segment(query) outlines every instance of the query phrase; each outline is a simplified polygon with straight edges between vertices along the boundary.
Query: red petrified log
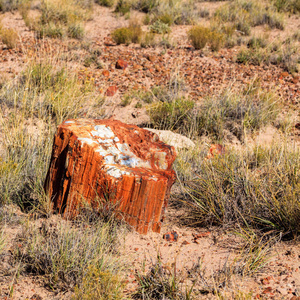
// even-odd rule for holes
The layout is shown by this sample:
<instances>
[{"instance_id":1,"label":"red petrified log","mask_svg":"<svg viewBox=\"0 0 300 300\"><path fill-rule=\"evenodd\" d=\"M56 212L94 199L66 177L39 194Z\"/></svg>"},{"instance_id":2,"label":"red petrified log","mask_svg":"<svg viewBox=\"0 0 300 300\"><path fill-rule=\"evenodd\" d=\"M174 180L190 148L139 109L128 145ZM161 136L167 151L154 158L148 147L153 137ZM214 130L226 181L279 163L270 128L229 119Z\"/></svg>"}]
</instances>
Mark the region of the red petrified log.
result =
<instances>
[{"instance_id":1,"label":"red petrified log","mask_svg":"<svg viewBox=\"0 0 300 300\"><path fill-rule=\"evenodd\" d=\"M73 218L78 214L81 207L86 203L90 204L93 209L99 209L99 199L107 199L111 201L118 217L122 218L140 233L146 233L151 226L153 231L159 232L171 187L176 178L175 173L171 168L176 156L174 148L161 142L156 134L133 125L128 125L115 120L89 120L79 119L77 120L67 120L60 125L54 138L53 150L50 165L45 184L45 191L50 196L53 203L53 209L68 218Z\"/></svg>"}]
</instances>

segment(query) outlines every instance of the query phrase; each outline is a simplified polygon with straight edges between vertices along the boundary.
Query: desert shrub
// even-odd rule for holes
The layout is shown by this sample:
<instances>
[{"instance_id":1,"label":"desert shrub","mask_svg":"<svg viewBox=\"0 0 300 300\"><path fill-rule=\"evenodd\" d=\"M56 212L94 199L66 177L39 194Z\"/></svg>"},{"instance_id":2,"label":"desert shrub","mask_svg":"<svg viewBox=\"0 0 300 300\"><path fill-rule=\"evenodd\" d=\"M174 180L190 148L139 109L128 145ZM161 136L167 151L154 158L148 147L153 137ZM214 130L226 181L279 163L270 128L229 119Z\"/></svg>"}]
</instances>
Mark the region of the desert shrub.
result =
<instances>
[{"instance_id":1,"label":"desert shrub","mask_svg":"<svg viewBox=\"0 0 300 300\"><path fill-rule=\"evenodd\" d=\"M40 26L39 25L35 28L37 35L38 38L46 37L55 38L59 38L63 37L64 33L64 31L62 27L61 26L51 22L46 25Z\"/></svg>"},{"instance_id":2,"label":"desert shrub","mask_svg":"<svg viewBox=\"0 0 300 300\"><path fill-rule=\"evenodd\" d=\"M117 44L121 44L138 43L140 40L142 35L142 31L141 26L136 23L132 23L127 27L118 28L111 33L112 38Z\"/></svg>"},{"instance_id":3,"label":"desert shrub","mask_svg":"<svg viewBox=\"0 0 300 300\"><path fill-rule=\"evenodd\" d=\"M131 1L127 0L118 0L117 4L114 11L117 13L119 13L123 15L126 15L124 14L129 13L132 7L132 5Z\"/></svg>"},{"instance_id":4,"label":"desert shrub","mask_svg":"<svg viewBox=\"0 0 300 300\"><path fill-rule=\"evenodd\" d=\"M16 47L19 37L17 33L14 29L10 28L5 28L1 27L0 30L0 36L2 41L7 47L7 48L11 49Z\"/></svg>"},{"instance_id":5,"label":"desert shrub","mask_svg":"<svg viewBox=\"0 0 300 300\"><path fill-rule=\"evenodd\" d=\"M159 20L169 25L175 24L178 25L185 25L194 24L199 15L198 11L195 5L194 1L182 1L178 0L172 1L168 1L160 1L159 6L152 12L153 16L153 22Z\"/></svg>"},{"instance_id":6,"label":"desert shrub","mask_svg":"<svg viewBox=\"0 0 300 300\"><path fill-rule=\"evenodd\" d=\"M242 31L244 34L249 35L250 33L250 27L266 24L273 28L284 29L283 18L281 14L277 13L273 6L267 3L261 2L255 0L249 1L239 0L235 0L223 6L216 11L214 17L217 21L218 19L220 23L227 22L233 22L238 30Z\"/></svg>"},{"instance_id":7,"label":"desert shrub","mask_svg":"<svg viewBox=\"0 0 300 300\"><path fill-rule=\"evenodd\" d=\"M248 89L242 92L235 92L227 90L218 96L210 97L204 100L200 107L197 117L198 134L203 135L203 134L212 136L215 140L221 140L225 138L227 132L229 132L237 137L238 139L243 140L245 130L252 132L274 121L279 112L277 97L271 93L267 93L251 84Z\"/></svg>"},{"instance_id":8,"label":"desert shrub","mask_svg":"<svg viewBox=\"0 0 300 300\"><path fill-rule=\"evenodd\" d=\"M1 255L5 246L6 242L4 237L4 233L3 229L0 233L0 255Z\"/></svg>"},{"instance_id":9,"label":"desert shrub","mask_svg":"<svg viewBox=\"0 0 300 300\"><path fill-rule=\"evenodd\" d=\"M52 1L43 1L40 7L41 14L40 17L33 20L28 17L28 13L25 7L22 14L25 21L29 26L37 32L37 37L42 38L40 37L47 36L53 38L60 38L66 35L73 38L81 39L84 34L84 30L81 23L89 19L91 12L91 5L92 5L90 1L80 2L73 0L61 1L63 0L54 0Z\"/></svg>"},{"instance_id":10,"label":"desert shrub","mask_svg":"<svg viewBox=\"0 0 300 300\"><path fill-rule=\"evenodd\" d=\"M188 190L195 204L194 210L196 219L201 224L215 224L259 228L267 231L271 230L292 236L300 233L299 221L300 213L300 205L298 200L300 195L299 150L284 144L277 144L268 148L258 147L242 152L238 150L230 149L225 155L217 156L211 159L202 159L193 179L187 183Z\"/></svg>"},{"instance_id":11,"label":"desert shrub","mask_svg":"<svg viewBox=\"0 0 300 300\"><path fill-rule=\"evenodd\" d=\"M236 60L238 63L242 63L247 64L247 63L255 65L261 65L264 63L269 63L271 54L269 50L270 49L264 49L256 47L257 48L253 48L247 49L249 48L243 48L238 52Z\"/></svg>"},{"instance_id":12,"label":"desert shrub","mask_svg":"<svg viewBox=\"0 0 300 300\"><path fill-rule=\"evenodd\" d=\"M131 32L129 28L127 27L123 27L115 30L111 33L112 39L118 44L129 44L131 40Z\"/></svg>"},{"instance_id":13,"label":"desert shrub","mask_svg":"<svg viewBox=\"0 0 300 300\"><path fill-rule=\"evenodd\" d=\"M133 8L146 13L149 13L158 7L160 3L160 1L156 0L139 0L134 3Z\"/></svg>"},{"instance_id":14,"label":"desert shrub","mask_svg":"<svg viewBox=\"0 0 300 300\"><path fill-rule=\"evenodd\" d=\"M141 41L141 46L142 48L155 47L157 44L156 37L155 33L147 32L142 36Z\"/></svg>"},{"instance_id":15,"label":"desert shrub","mask_svg":"<svg viewBox=\"0 0 300 300\"><path fill-rule=\"evenodd\" d=\"M124 283L119 276L114 274L109 271L101 271L93 266L89 266L87 273L83 277L81 286L75 286L75 291L72 300L92 300L96 299L103 300L120 300L124 299L123 289L124 287Z\"/></svg>"},{"instance_id":16,"label":"desert shrub","mask_svg":"<svg viewBox=\"0 0 300 300\"><path fill-rule=\"evenodd\" d=\"M241 48L237 55L236 61L240 63L247 63L255 65L270 64L279 65L285 70L292 73L299 71L300 55L298 53L298 47L295 45L287 43L278 46L274 45L269 45L265 48L261 48L264 44L260 45L259 43L255 45L255 41L250 43L250 49L246 48Z\"/></svg>"},{"instance_id":17,"label":"desert shrub","mask_svg":"<svg viewBox=\"0 0 300 300\"><path fill-rule=\"evenodd\" d=\"M67 29L67 33L68 37L76 39L82 39L84 36L84 29L82 25L80 24L70 24Z\"/></svg>"},{"instance_id":18,"label":"desert shrub","mask_svg":"<svg viewBox=\"0 0 300 300\"><path fill-rule=\"evenodd\" d=\"M195 49L201 49L205 47L207 43L209 43L212 50L215 51L219 50L223 43L224 42L222 34L208 28L200 26L195 26L189 30L188 33L188 37Z\"/></svg>"},{"instance_id":19,"label":"desert shrub","mask_svg":"<svg viewBox=\"0 0 300 300\"><path fill-rule=\"evenodd\" d=\"M161 102L153 104L148 110L148 115L149 113L151 125L155 128L166 130L177 130L180 132L187 132L189 129L192 116L191 117L191 112L194 106L194 102L188 99L182 98L178 98L170 102Z\"/></svg>"},{"instance_id":20,"label":"desert shrub","mask_svg":"<svg viewBox=\"0 0 300 300\"><path fill-rule=\"evenodd\" d=\"M170 31L171 30L169 25L159 20L156 21L156 22L149 26L150 32L154 33L163 34L169 33Z\"/></svg>"},{"instance_id":21,"label":"desert shrub","mask_svg":"<svg viewBox=\"0 0 300 300\"><path fill-rule=\"evenodd\" d=\"M1 11L5 12L15 10L19 8L23 3L28 2L28 0L0 0L0 11Z\"/></svg>"},{"instance_id":22,"label":"desert shrub","mask_svg":"<svg viewBox=\"0 0 300 300\"><path fill-rule=\"evenodd\" d=\"M107 287L95 284L93 288L99 288L108 295L113 295L122 283L121 279L117 279L120 267L116 256L117 252L117 241L116 243L117 232L116 227L108 223L103 223L99 221L90 226L85 222L77 223L76 226L64 221L60 221L55 224L49 222L45 222L39 227L35 225L30 225L24 228L22 233L18 236L16 242L21 246L15 247L14 260L23 264L23 270L29 273L46 275L49 285L53 288L64 289L76 286L86 288L86 282L83 281L90 277L97 276L103 279L105 278L104 274L107 273L106 280L109 280L109 273L115 277L115 283L110 286L116 290L107 291Z\"/></svg>"},{"instance_id":23,"label":"desert shrub","mask_svg":"<svg viewBox=\"0 0 300 300\"><path fill-rule=\"evenodd\" d=\"M300 4L299 0L274 0L273 3L277 10L279 11L295 13L299 13L300 11Z\"/></svg>"},{"instance_id":24,"label":"desert shrub","mask_svg":"<svg viewBox=\"0 0 300 300\"><path fill-rule=\"evenodd\" d=\"M102 6L111 7L114 5L115 1L116 0L95 0L95 4L96 3Z\"/></svg>"},{"instance_id":25,"label":"desert shrub","mask_svg":"<svg viewBox=\"0 0 300 300\"><path fill-rule=\"evenodd\" d=\"M136 279L139 285L137 290L134 294L134 299L148 299L146 300L155 299L164 299L185 300L192 299L191 295L193 288L187 289L184 290L180 283L182 280L178 274L176 274L176 265L172 268L164 267L159 256L155 265L154 264L148 273L144 275L140 274L136 274Z\"/></svg>"},{"instance_id":26,"label":"desert shrub","mask_svg":"<svg viewBox=\"0 0 300 300\"><path fill-rule=\"evenodd\" d=\"M53 64L42 62L31 64L18 81L5 83L0 90L1 99L0 112L0 124L2 132L2 138L0 170L0 203L16 202L23 208L32 208L39 205L43 197L43 184L50 157L55 126L67 118L75 118L85 113L89 114L89 109L94 110L100 100L95 95L91 86L87 84L81 84L76 76L70 74L64 69L54 69Z\"/></svg>"},{"instance_id":27,"label":"desert shrub","mask_svg":"<svg viewBox=\"0 0 300 300\"><path fill-rule=\"evenodd\" d=\"M168 25L171 26L174 22L173 16L171 14L167 13L160 15L157 17L157 21L156 22L158 21Z\"/></svg>"},{"instance_id":28,"label":"desert shrub","mask_svg":"<svg viewBox=\"0 0 300 300\"><path fill-rule=\"evenodd\" d=\"M249 39L247 43L247 47L254 49L255 48L265 48L268 44L267 40L265 38L261 37L253 37Z\"/></svg>"}]
</instances>

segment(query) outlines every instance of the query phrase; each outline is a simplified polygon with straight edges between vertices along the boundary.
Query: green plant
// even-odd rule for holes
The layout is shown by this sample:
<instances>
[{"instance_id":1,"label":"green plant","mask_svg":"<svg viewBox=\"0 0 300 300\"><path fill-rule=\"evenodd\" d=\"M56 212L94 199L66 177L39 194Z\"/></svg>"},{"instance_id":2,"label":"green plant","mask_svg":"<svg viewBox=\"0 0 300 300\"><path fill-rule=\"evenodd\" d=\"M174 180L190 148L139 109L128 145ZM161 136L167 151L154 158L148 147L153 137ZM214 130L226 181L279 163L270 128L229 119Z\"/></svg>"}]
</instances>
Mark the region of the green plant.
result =
<instances>
[{"instance_id":1,"label":"green plant","mask_svg":"<svg viewBox=\"0 0 300 300\"><path fill-rule=\"evenodd\" d=\"M225 155L216 157L212 159L202 160L201 166L198 167L193 179L187 183L187 188L195 204L194 209L194 215L199 224L213 224L258 228L265 231L281 232L285 235L292 237L299 234L300 229L298 220L300 216L300 206L298 201L300 193L300 175L298 168L300 162L299 149L292 148L285 144L275 144L268 148L264 148L260 146L242 152L231 148Z\"/></svg>"},{"instance_id":2,"label":"green plant","mask_svg":"<svg viewBox=\"0 0 300 300\"><path fill-rule=\"evenodd\" d=\"M115 3L115 0L95 0L95 4L96 3L100 5L108 7L112 7Z\"/></svg>"},{"instance_id":3,"label":"green plant","mask_svg":"<svg viewBox=\"0 0 300 300\"><path fill-rule=\"evenodd\" d=\"M169 33L170 31L171 30L169 25L159 20L157 20L154 24L150 25L149 28L150 32L154 33L163 34Z\"/></svg>"},{"instance_id":4,"label":"green plant","mask_svg":"<svg viewBox=\"0 0 300 300\"><path fill-rule=\"evenodd\" d=\"M138 0L133 6L134 8L145 13L149 13L154 10L159 6L160 2L161 1L155 0Z\"/></svg>"},{"instance_id":5,"label":"green plant","mask_svg":"<svg viewBox=\"0 0 300 300\"><path fill-rule=\"evenodd\" d=\"M297 0L273 0L273 3L277 10L280 11L295 13L295 14L300 12L300 2Z\"/></svg>"},{"instance_id":6,"label":"green plant","mask_svg":"<svg viewBox=\"0 0 300 300\"><path fill-rule=\"evenodd\" d=\"M0 90L2 101L0 107L0 124L2 132L2 140L0 170L0 195L1 203L8 203L13 202L18 204L24 209L34 209L40 206L44 201L43 183L51 152L53 135L56 125L61 123L64 119L79 116L84 113L88 115L98 105L99 99L93 92L93 88L89 83L81 84L76 76L70 74L64 69L53 69L57 62L43 62L30 64L18 81L5 83Z\"/></svg>"},{"instance_id":7,"label":"green plant","mask_svg":"<svg viewBox=\"0 0 300 300\"><path fill-rule=\"evenodd\" d=\"M198 135L207 134L212 136L217 140L221 140L225 138L226 132L230 132L238 138L242 140L245 132L245 130L252 132L270 123L275 119L279 112L278 104L278 100L274 94L265 92L254 84L250 84L248 88L241 93L235 93L229 89L216 97L209 97L201 104L197 117Z\"/></svg>"},{"instance_id":8,"label":"green plant","mask_svg":"<svg viewBox=\"0 0 300 300\"><path fill-rule=\"evenodd\" d=\"M131 4L130 0L118 0L117 4L114 11L117 13L119 13L123 15L126 15L124 14L129 13L132 7L132 2Z\"/></svg>"},{"instance_id":9,"label":"green plant","mask_svg":"<svg viewBox=\"0 0 300 300\"><path fill-rule=\"evenodd\" d=\"M180 277L176 272L176 262L172 269L163 266L159 255L158 254L157 262L146 275L136 274L136 278L139 285L137 290L134 295L135 299L145 299L149 300L155 299L159 300L163 299L186 300L192 299L191 296L193 287L188 290L184 292L180 284Z\"/></svg>"},{"instance_id":10,"label":"green plant","mask_svg":"<svg viewBox=\"0 0 300 300\"><path fill-rule=\"evenodd\" d=\"M86 222L79 223L75 226L66 222L61 221L55 224L46 221L39 227L31 225L24 228L22 233L17 238L16 242L21 246L15 248L14 254L14 259L21 262L25 267L26 272L36 274L46 274L48 282L53 288L65 288L76 285L87 289L86 280L95 276L99 276L105 278L104 274L107 273L106 279L108 284L110 279L108 275L117 276L120 269L120 265L117 258L113 253L117 253L116 235L117 233L114 225L107 223L94 223L92 227L88 226ZM116 282L110 286L116 289L108 291L106 286L94 284L94 288L99 288L108 295L111 291L111 296L118 290L118 286L123 284L115 278ZM100 278L94 278L95 282Z\"/></svg>"},{"instance_id":11,"label":"green plant","mask_svg":"<svg viewBox=\"0 0 300 300\"><path fill-rule=\"evenodd\" d=\"M126 106L130 105L130 104L132 101L131 97L129 95L125 95L122 100L120 104L121 104L122 107L126 107Z\"/></svg>"},{"instance_id":12,"label":"green plant","mask_svg":"<svg viewBox=\"0 0 300 300\"><path fill-rule=\"evenodd\" d=\"M0 0L0 11L6 12L8 11L12 11L17 9L24 3L28 2L28 0Z\"/></svg>"},{"instance_id":13,"label":"green plant","mask_svg":"<svg viewBox=\"0 0 300 300\"><path fill-rule=\"evenodd\" d=\"M247 45L248 47L253 49L258 48L264 48L266 47L268 43L266 39L262 37L253 37L248 40Z\"/></svg>"},{"instance_id":14,"label":"green plant","mask_svg":"<svg viewBox=\"0 0 300 300\"><path fill-rule=\"evenodd\" d=\"M70 24L67 29L67 33L68 37L76 39L82 39L84 36L84 29L82 25L80 24Z\"/></svg>"},{"instance_id":15,"label":"green plant","mask_svg":"<svg viewBox=\"0 0 300 300\"><path fill-rule=\"evenodd\" d=\"M182 98L177 98L170 102L160 102L153 104L149 107L147 111L150 117L151 124L154 128L168 130L177 130L181 132L186 132L189 130L190 124L192 120L191 112L194 106L194 102L188 99Z\"/></svg>"},{"instance_id":16,"label":"green plant","mask_svg":"<svg viewBox=\"0 0 300 300\"><path fill-rule=\"evenodd\" d=\"M25 21L31 27L37 32L37 36L40 37L47 36L53 38L60 38L66 35L72 38L82 39L84 35L84 31L83 27L81 23L89 19L91 12L91 1L80 2L73 0L68 0L64 1L60 0L43 1L40 7L41 12L40 17L33 20L28 17L28 8L23 9L22 14Z\"/></svg>"},{"instance_id":17,"label":"green plant","mask_svg":"<svg viewBox=\"0 0 300 300\"><path fill-rule=\"evenodd\" d=\"M276 11L268 2L261 2L254 0L249 1L241 0L235 0L223 6L216 11L214 17L219 23L228 22L232 22L237 28L239 30L248 36L250 33L250 27L266 24L273 28L277 28L283 30L284 28L283 16Z\"/></svg>"}]
</instances>

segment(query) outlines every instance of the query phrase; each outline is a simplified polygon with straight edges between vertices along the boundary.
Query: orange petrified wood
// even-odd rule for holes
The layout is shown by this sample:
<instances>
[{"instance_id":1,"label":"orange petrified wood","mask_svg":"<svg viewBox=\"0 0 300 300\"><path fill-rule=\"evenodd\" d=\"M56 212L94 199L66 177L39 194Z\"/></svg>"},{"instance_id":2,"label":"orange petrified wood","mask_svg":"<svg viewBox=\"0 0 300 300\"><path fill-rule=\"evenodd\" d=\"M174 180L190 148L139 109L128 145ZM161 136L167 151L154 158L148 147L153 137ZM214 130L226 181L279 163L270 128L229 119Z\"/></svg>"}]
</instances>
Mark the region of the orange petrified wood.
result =
<instances>
[{"instance_id":1,"label":"orange petrified wood","mask_svg":"<svg viewBox=\"0 0 300 300\"><path fill-rule=\"evenodd\" d=\"M151 226L153 231L159 232L171 187L176 178L175 173L171 168L176 156L174 148L161 142L156 134L133 125L128 125L116 120L89 120L79 119L77 120L67 120L60 125L55 136L51 160L45 184L45 191L51 198L54 210L62 214L67 218L75 217L84 203L89 203L95 210L99 209L99 199L107 199L113 203L117 214L141 233L146 233Z\"/></svg>"}]
</instances>

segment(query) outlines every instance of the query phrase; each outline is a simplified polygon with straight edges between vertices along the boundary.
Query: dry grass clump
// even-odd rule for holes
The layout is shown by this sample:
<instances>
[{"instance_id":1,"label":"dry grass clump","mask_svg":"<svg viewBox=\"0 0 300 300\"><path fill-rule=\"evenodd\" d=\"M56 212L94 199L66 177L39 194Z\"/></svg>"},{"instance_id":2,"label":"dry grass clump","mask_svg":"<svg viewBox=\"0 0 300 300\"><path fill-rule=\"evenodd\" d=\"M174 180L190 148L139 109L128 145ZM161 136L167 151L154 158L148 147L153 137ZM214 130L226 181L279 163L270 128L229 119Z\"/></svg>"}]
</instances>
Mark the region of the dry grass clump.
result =
<instances>
[{"instance_id":1,"label":"dry grass clump","mask_svg":"<svg viewBox=\"0 0 300 300\"><path fill-rule=\"evenodd\" d=\"M191 24L195 23L195 21L199 14L196 9L194 1L189 1L175 0L171 1L165 0L161 1L153 0L118 0L116 5L115 12L119 13L123 15L127 14L133 9L147 13L146 18L146 24L153 23L159 21L165 24L171 25L176 24Z\"/></svg>"},{"instance_id":2,"label":"dry grass clump","mask_svg":"<svg viewBox=\"0 0 300 300\"><path fill-rule=\"evenodd\" d=\"M154 104L149 108L148 112L150 119L151 124L154 128L158 128L164 130L176 130L182 133L186 133L190 128L190 123L193 121L190 119L192 116L192 111L194 107L194 101L182 97L181 98L177 98L170 102L159 102Z\"/></svg>"},{"instance_id":3,"label":"dry grass clump","mask_svg":"<svg viewBox=\"0 0 300 300\"><path fill-rule=\"evenodd\" d=\"M159 96L161 100L151 105L148 110L152 126L158 129L166 129L175 130L185 135L200 136L207 135L213 139L218 141L235 137L243 141L245 132L253 132L266 125L274 122L279 112L278 99L274 94L263 91L255 81L247 87L244 91L234 91L227 89L218 95L209 97L203 99L202 103L195 106L193 101L184 98L175 93L170 97L171 92L167 91L168 97Z\"/></svg>"},{"instance_id":4,"label":"dry grass clump","mask_svg":"<svg viewBox=\"0 0 300 300\"><path fill-rule=\"evenodd\" d=\"M241 0L235 0L218 9L215 13L214 17L216 21L220 23L227 22L231 22L235 27L239 31L246 35L250 35L251 27L265 24L272 28L275 28L283 30L284 28L283 16L277 12L275 8L271 4L267 2L260 2L256 0L247 1Z\"/></svg>"},{"instance_id":5,"label":"dry grass clump","mask_svg":"<svg viewBox=\"0 0 300 300\"><path fill-rule=\"evenodd\" d=\"M112 7L115 3L115 0L94 0L96 4L98 4L102 6L108 7Z\"/></svg>"},{"instance_id":6,"label":"dry grass clump","mask_svg":"<svg viewBox=\"0 0 300 300\"><path fill-rule=\"evenodd\" d=\"M300 196L300 175L299 170L300 162L299 149L284 143L278 143L266 148L259 146L243 151L232 149L227 149L226 154L209 159L203 157L191 155L185 160L190 172L194 169L189 181L185 182L188 193L194 203L193 213L195 222L202 224L216 224L226 226L236 226L258 228L264 231L279 232L288 237L296 237L300 232L299 220L300 216L300 204L298 200ZM185 169L182 161L178 171L186 178L186 174L179 171Z\"/></svg>"},{"instance_id":7,"label":"dry grass clump","mask_svg":"<svg viewBox=\"0 0 300 300\"><path fill-rule=\"evenodd\" d=\"M286 12L290 12L295 14L300 12L300 2L297 0L274 0L273 3L277 10L280 11Z\"/></svg>"},{"instance_id":8,"label":"dry grass clump","mask_svg":"<svg viewBox=\"0 0 300 300\"><path fill-rule=\"evenodd\" d=\"M2 139L0 169L0 194L1 204L12 202L18 203L22 208L39 206L40 202L44 200L43 191L43 183L52 146L52 140L56 125L61 123L65 118L75 118L91 112L103 104L95 93L91 84L81 84L75 76L63 69L54 69L55 63L44 62L31 64L18 81L6 83L0 91L2 101L0 108L0 121L2 132Z\"/></svg>"},{"instance_id":9,"label":"dry grass clump","mask_svg":"<svg viewBox=\"0 0 300 300\"><path fill-rule=\"evenodd\" d=\"M120 276L114 274L109 271L102 271L93 266L90 266L86 274L83 278L80 287L76 286L72 300L92 300L96 299L101 300L121 300L125 299L122 291L125 285L123 281L121 281Z\"/></svg>"},{"instance_id":10,"label":"dry grass clump","mask_svg":"<svg viewBox=\"0 0 300 300\"><path fill-rule=\"evenodd\" d=\"M6 243L4 235L4 231L2 230L0 233L0 255L1 255L3 251L6 244Z\"/></svg>"},{"instance_id":11,"label":"dry grass clump","mask_svg":"<svg viewBox=\"0 0 300 300\"><path fill-rule=\"evenodd\" d=\"M248 86L244 91L234 92L229 89L226 90L219 95L210 97L204 100L200 107L199 112L197 115L197 128L199 135L208 135L212 137L216 140L222 140L226 138L226 134L230 133L237 137L239 140L243 140L245 132L254 132L262 127L274 122L279 112L278 98L272 93L264 91L254 83Z\"/></svg>"},{"instance_id":12,"label":"dry grass clump","mask_svg":"<svg viewBox=\"0 0 300 300\"><path fill-rule=\"evenodd\" d=\"M224 43L224 38L222 34L218 32L205 27L199 26L195 26L189 30L188 33L188 37L195 49L201 49L205 47L207 43L208 45L209 43L210 47L213 51L217 51L221 48Z\"/></svg>"},{"instance_id":13,"label":"dry grass clump","mask_svg":"<svg viewBox=\"0 0 300 300\"><path fill-rule=\"evenodd\" d=\"M139 285L137 291L133 294L133 299L144 299L150 300L155 299L159 300L163 299L186 300L193 299L192 296L193 287L184 290L182 285L182 281L179 275L176 271L176 262L172 268L163 265L159 255L158 255L156 264L155 262L152 267L148 273L144 275L140 274L137 274L136 277Z\"/></svg>"},{"instance_id":14,"label":"dry grass clump","mask_svg":"<svg viewBox=\"0 0 300 300\"><path fill-rule=\"evenodd\" d=\"M67 36L71 38L80 39L84 37L84 31L82 23L90 18L93 1L79 2L75 0L69 0L65 1L59 0L48 0L46 1L42 1L40 8L40 16L34 19L29 16L29 11L30 5L26 4L21 7L21 13L27 26L37 32L37 36L40 37L47 36L53 38L60 38L64 36Z\"/></svg>"},{"instance_id":15,"label":"dry grass clump","mask_svg":"<svg viewBox=\"0 0 300 300\"><path fill-rule=\"evenodd\" d=\"M18 33L13 29L11 28L3 28L2 24L0 22L0 37L3 43L6 45L8 49L12 49L15 48L19 39Z\"/></svg>"},{"instance_id":16,"label":"dry grass clump","mask_svg":"<svg viewBox=\"0 0 300 300\"><path fill-rule=\"evenodd\" d=\"M103 223L99 221L91 226L84 222L73 225L66 221L61 221L54 223L49 221L45 221L39 226L32 224L24 227L22 233L18 235L15 241L16 245L13 255L14 262L22 266L20 270L22 272L44 275L49 286L54 289L73 289L76 285L75 300L84 292L88 293L84 299L90 299L93 294L97 293L93 288L101 292L108 297L99 299L121 299L123 282L120 276L121 265L117 258L117 230L116 226L109 223ZM93 279L90 286L85 285L88 278ZM111 282L109 290L102 281Z\"/></svg>"},{"instance_id":17,"label":"dry grass clump","mask_svg":"<svg viewBox=\"0 0 300 300\"><path fill-rule=\"evenodd\" d=\"M195 24L196 20L198 19L200 14L196 8L194 1L187 1L175 0L173 1L160 1L159 6L152 10L152 14L150 16L150 22L153 23L158 20L163 23L170 25L186 25Z\"/></svg>"},{"instance_id":18,"label":"dry grass clump","mask_svg":"<svg viewBox=\"0 0 300 300\"><path fill-rule=\"evenodd\" d=\"M160 5L160 1L156 0L118 0L117 4L116 5L115 12L119 13L123 15L130 12L131 9L135 9L145 13L149 13L159 6Z\"/></svg>"},{"instance_id":19,"label":"dry grass clump","mask_svg":"<svg viewBox=\"0 0 300 300\"><path fill-rule=\"evenodd\" d=\"M11 11L18 9L23 3L30 1L31 0L0 0L0 11L4 12Z\"/></svg>"},{"instance_id":20,"label":"dry grass clump","mask_svg":"<svg viewBox=\"0 0 300 300\"><path fill-rule=\"evenodd\" d=\"M142 33L143 33L140 25L135 21L131 21L128 27L122 27L115 30L111 33L112 39L118 44L127 44L127 45L131 43L139 43L142 37Z\"/></svg>"},{"instance_id":21,"label":"dry grass clump","mask_svg":"<svg viewBox=\"0 0 300 300\"><path fill-rule=\"evenodd\" d=\"M242 47L238 53L236 61L240 63L258 65L266 64L268 65L272 64L281 66L286 71L291 72L289 73L299 72L300 55L298 49L299 47L290 40L289 40L282 44L270 44L266 46L264 41L255 40L257 41L248 43L248 48Z\"/></svg>"}]
</instances>

